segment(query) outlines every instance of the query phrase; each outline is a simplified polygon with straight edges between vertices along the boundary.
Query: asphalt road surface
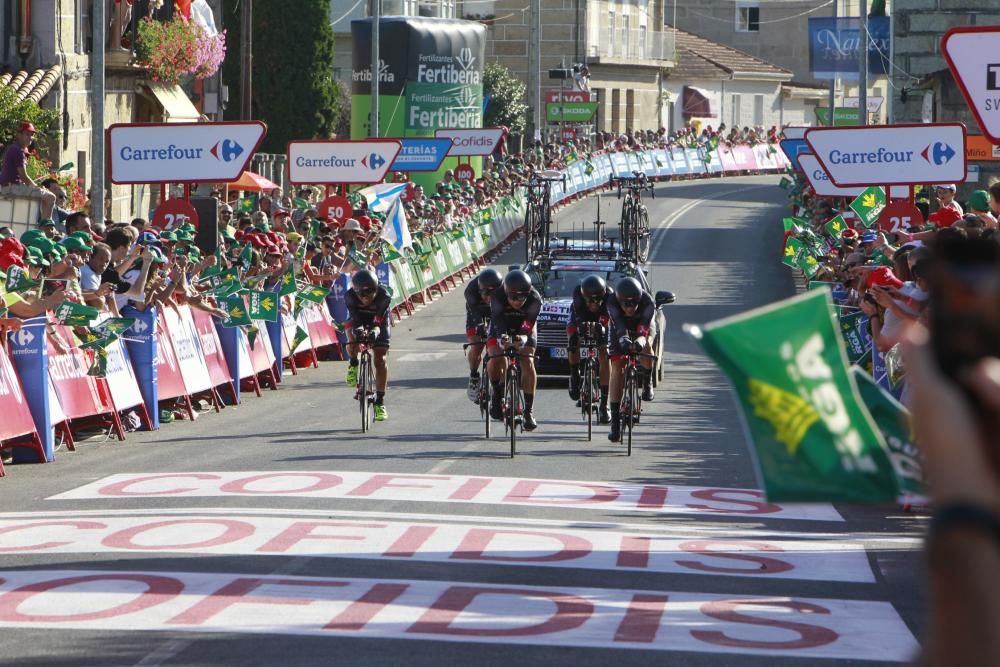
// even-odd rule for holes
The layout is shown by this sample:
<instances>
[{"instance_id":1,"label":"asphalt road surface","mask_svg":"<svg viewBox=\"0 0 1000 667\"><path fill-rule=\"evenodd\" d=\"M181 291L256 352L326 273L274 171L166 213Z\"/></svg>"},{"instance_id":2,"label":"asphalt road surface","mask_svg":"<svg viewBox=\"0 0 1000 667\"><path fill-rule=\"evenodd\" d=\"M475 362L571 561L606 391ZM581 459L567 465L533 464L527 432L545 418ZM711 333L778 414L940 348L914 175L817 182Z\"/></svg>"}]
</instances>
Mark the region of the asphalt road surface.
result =
<instances>
[{"instance_id":1,"label":"asphalt road surface","mask_svg":"<svg viewBox=\"0 0 1000 667\"><path fill-rule=\"evenodd\" d=\"M782 665L871 664L905 661L918 651L923 625L920 540L922 520L891 507L767 504L762 498L726 381L681 329L684 322L702 323L792 295L794 280L778 260L784 199L774 176L660 184L649 205L653 227L651 285L678 295L667 311L665 380L637 428L633 457L598 433L591 443L561 379L544 380L535 402L539 429L523 437L512 461L502 431L485 441L478 410L465 396L463 297L457 289L393 328L388 420L361 438L353 394L344 384L346 364L330 362L285 379L280 389L233 407L116 442L86 442L49 465L13 465L0 484L0 664L7 665L574 665ZM589 226L598 206L592 197L556 214L562 230ZM602 199L602 219L616 219L619 201ZM524 248L516 245L498 266L520 259Z\"/></svg>"}]
</instances>

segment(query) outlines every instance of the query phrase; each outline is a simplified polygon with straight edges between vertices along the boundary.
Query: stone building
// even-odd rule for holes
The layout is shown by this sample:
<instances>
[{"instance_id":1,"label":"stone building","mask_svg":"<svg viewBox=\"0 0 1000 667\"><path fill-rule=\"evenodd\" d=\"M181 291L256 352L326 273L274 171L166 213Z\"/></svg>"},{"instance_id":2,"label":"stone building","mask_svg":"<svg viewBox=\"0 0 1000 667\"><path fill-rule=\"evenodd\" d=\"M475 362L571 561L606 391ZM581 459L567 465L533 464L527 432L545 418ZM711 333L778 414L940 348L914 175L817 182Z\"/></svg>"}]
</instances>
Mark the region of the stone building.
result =
<instances>
[{"instance_id":1,"label":"stone building","mask_svg":"<svg viewBox=\"0 0 1000 667\"><path fill-rule=\"evenodd\" d=\"M896 103L894 107L894 122L964 122L971 136L966 147L971 169L970 180L960 188L960 198L972 190L984 188L1000 176L1000 156L982 136L981 132L940 52L940 39L950 27L973 25L1000 26L1000 5L994 0L908 0L896 8L894 22Z\"/></svg>"},{"instance_id":2,"label":"stone building","mask_svg":"<svg viewBox=\"0 0 1000 667\"><path fill-rule=\"evenodd\" d=\"M4 2L9 11L0 12L0 61L5 73L0 79L0 84L11 86L40 101L43 107L57 110L61 118L59 138L40 147L52 164L73 163L79 180L89 189L92 182L91 155L93 134L104 130L93 126L93 108L102 101L94 99L91 73L93 64L91 14L92 3L81 0L30 0L30 29L23 35L20 31L22 11L29 2ZM191 94L177 85L167 85L152 81L147 70L135 62L131 30L123 29L124 39L116 43L108 37L105 61L105 81L104 118L106 126L116 123L196 121L220 113L218 80L210 80L191 87ZM150 186L113 186L106 182L106 193L110 193L110 216L114 221L148 213L151 200ZM174 3L165 1L162 8L151 14L155 20L169 20L173 15ZM144 16L149 10L150 0L133 0L132 9L133 16ZM113 0L92 0L107 2L106 13L110 25L117 9ZM219 26L221 0L209 0Z\"/></svg>"}]
</instances>

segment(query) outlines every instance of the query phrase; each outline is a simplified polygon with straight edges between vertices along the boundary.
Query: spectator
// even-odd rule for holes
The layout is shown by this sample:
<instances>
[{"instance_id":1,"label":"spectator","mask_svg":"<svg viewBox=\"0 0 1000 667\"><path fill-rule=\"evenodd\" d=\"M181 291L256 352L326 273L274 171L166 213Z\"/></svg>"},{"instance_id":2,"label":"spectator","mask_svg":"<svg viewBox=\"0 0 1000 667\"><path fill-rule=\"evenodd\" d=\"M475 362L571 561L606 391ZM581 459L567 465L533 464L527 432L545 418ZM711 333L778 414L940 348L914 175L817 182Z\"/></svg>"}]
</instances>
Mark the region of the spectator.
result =
<instances>
[{"instance_id":1,"label":"spectator","mask_svg":"<svg viewBox=\"0 0 1000 667\"><path fill-rule=\"evenodd\" d=\"M52 218L56 202L56 196L49 190L40 188L31 178L26 171L29 147L36 133L36 129L31 122L25 121L19 124L14 140L6 149L0 169L0 186L23 184L38 188L41 199L40 206L40 219Z\"/></svg>"},{"instance_id":2,"label":"spectator","mask_svg":"<svg viewBox=\"0 0 1000 667\"><path fill-rule=\"evenodd\" d=\"M970 212L981 220L985 229L997 229L997 219L992 213L990 209L990 196L988 192L984 190L977 190L971 194L968 201L968 205Z\"/></svg>"},{"instance_id":3,"label":"spectator","mask_svg":"<svg viewBox=\"0 0 1000 667\"><path fill-rule=\"evenodd\" d=\"M67 196L63 186L55 179L50 177L45 179L41 182L41 186L55 195L55 204L52 214L52 218L55 222L56 229L62 234L66 233L64 224L66 217L70 216L70 212L63 207L67 200Z\"/></svg>"},{"instance_id":4,"label":"spectator","mask_svg":"<svg viewBox=\"0 0 1000 667\"><path fill-rule=\"evenodd\" d=\"M955 220L960 219L964 214L962 207L955 201L956 187L954 184L940 184L934 186L939 206L938 210L945 209L952 209L959 215Z\"/></svg>"}]
</instances>

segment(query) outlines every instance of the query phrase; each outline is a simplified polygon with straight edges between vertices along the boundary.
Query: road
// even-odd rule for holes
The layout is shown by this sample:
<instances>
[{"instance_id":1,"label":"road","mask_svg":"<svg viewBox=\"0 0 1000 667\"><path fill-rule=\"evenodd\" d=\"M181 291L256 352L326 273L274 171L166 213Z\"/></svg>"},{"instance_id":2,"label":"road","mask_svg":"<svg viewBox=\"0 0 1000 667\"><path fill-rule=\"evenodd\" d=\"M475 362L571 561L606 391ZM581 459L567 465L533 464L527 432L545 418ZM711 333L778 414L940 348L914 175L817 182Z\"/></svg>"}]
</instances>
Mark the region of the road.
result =
<instances>
[{"instance_id":1,"label":"road","mask_svg":"<svg viewBox=\"0 0 1000 667\"><path fill-rule=\"evenodd\" d=\"M810 665L899 662L919 651L924 603L921 581L920 519L891 507L768 504L761 498L735 406L724 379L681 329L684 322L702 323L791 295L795 283L777 258L785 196L770 176L661 184L649 206L654 229L650 282L678 296L667 309L666 378L639 425L632 458L599 434L591 443L561 380L544 380L535 404L540 427L519 441L519 455L511 461L502 435L484 441L478 410L466 399L462 297L457 289L394 327L388 419L362 439L343 364L330 362L285 379L279 391L151 433L131 434L126 442L83 443L76 453L59 452L55 464L12 466L0 485L0 625L3 665L510 665L653 665ZM592 197L556 214L562 230L589 223L597 208ZM604 196L602 218L615 219L619 202ZM517 245L497 266L522 256Z\"/></svg>"}]
</instances>

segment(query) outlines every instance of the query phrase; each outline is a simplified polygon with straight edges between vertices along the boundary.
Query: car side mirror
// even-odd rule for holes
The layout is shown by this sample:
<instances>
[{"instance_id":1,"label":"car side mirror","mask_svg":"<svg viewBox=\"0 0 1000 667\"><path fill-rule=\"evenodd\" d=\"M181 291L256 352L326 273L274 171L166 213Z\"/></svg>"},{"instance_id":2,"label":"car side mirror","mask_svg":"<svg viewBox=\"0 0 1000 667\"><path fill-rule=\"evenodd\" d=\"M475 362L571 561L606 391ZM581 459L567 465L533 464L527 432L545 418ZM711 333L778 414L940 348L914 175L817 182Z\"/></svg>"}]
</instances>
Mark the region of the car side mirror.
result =
<instances>
[{"instance_id":1,"label":"car side mirror","mask_svg":"<svg viewBox=\"0 0 1000 667\"><path fill-rule=\"evenodd\" d=\"M658 307L675 302L675 296L672 292L666 291L658 291L655 295L655 303L657 307Z\"/></svg>"}]
</instances>

